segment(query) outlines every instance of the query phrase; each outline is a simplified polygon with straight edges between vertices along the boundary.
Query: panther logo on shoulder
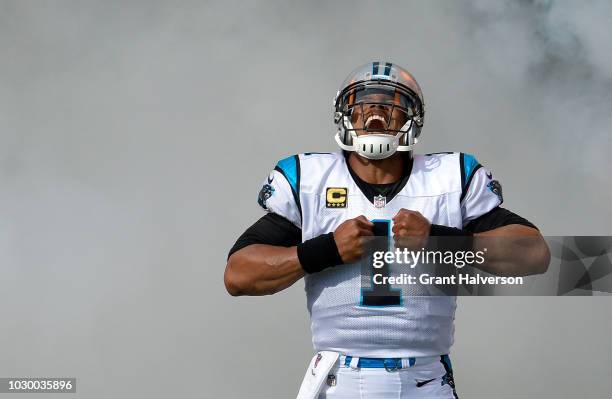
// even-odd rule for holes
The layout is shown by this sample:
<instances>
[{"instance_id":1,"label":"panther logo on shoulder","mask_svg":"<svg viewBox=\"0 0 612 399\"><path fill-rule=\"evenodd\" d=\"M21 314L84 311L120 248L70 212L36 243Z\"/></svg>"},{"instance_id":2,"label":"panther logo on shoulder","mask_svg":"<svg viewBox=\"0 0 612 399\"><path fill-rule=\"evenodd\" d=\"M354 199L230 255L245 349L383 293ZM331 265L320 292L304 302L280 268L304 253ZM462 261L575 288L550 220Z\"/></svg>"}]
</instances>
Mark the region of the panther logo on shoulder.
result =
<instances>
[{"instance_id":1,"label":"panther logo on shoulder","mask_svg":"<svg viewBox=\"0 0 612 399\"><path fill-rule=\"evenodd\" d=\"M502 187L498 180L491 180L487 185L490 191L497 195L500 201L503 202Z\"/></svg>"},{"instance_id":2,"label":"panther logo on shoulder","mask_svg":"<svg viewBox=\"0 0 612 399\"><path fill-rule=\"evenodd\" d=\"M263 209L268 210L266 203L267 200L272 196L274 192L274 188L269 184L264 184L258 195L258 203Z\"/></svg>"}]
</instances>

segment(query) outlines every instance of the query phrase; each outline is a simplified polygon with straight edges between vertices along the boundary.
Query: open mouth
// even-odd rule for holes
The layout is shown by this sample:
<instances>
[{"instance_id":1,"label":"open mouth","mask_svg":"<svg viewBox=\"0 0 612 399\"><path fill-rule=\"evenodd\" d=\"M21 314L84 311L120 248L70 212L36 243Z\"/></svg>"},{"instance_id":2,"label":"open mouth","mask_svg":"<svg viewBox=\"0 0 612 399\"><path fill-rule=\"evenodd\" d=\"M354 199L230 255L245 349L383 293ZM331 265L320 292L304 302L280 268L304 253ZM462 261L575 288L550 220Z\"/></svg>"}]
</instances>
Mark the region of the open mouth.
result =
<instances>
[{"instance_id":1,"label":"open mouth","mask_svg":"<svg viewBox=\"0 0 612 399\"><path fill-rule=\"evenodd\" d=\"M376 114L371 114L373 115L368 116L364 124L365 129L367 130L384 131L386 128L386 121L384 117Z\"/></svg>"}]
</instances>

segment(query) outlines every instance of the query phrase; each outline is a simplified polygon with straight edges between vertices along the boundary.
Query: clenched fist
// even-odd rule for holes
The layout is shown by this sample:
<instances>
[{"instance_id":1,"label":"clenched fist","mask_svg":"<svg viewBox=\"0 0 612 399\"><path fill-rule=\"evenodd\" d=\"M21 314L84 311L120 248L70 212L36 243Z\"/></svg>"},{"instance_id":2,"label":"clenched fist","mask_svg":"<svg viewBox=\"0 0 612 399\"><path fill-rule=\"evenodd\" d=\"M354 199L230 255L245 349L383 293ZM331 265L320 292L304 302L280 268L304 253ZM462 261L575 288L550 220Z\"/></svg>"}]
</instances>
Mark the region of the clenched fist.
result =
<instances>
[{"instance_id":1,"label":"clenched fist","mask_svg":"<svg viewBox=\"0 0 612 399\"><path fill-rule=\"evenodd\" d=\"M367 243L373 234L372 229L374 225L362 215L355 218L346 220L336 228L333 234L339 253L344 263L350 263L359 259L365 254Z\"/></svg>"},{"instance_id":2,"label":"clenched fist","mask_svg":"<svg viewBox=\"0 0 612 399\"><path fill-rule=\"evenodd\" d=\"M401 248L406 248L416 250L426 246L432 224L419 212L402 208L392 219L394 224L392 231L394 235L395 246Z\"/></svg>"}]
</instances>

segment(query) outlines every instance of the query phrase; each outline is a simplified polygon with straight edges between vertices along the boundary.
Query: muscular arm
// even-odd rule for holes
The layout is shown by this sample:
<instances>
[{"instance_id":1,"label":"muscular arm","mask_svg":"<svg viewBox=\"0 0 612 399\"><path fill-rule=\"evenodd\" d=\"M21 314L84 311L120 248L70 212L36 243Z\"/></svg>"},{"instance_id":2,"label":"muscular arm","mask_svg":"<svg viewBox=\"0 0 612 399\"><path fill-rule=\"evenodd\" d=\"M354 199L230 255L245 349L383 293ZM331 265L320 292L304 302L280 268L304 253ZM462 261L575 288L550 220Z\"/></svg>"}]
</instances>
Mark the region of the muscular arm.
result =
<instances>
[{"instance_id":1,"label":"muscular arm","mask_svg":"<svg viewBox=\"0 0 612 399\"><path fill-rule=\"evenodd\" d=\"M523 276L543 273L547 270L550 260L550 251L545 241L535 226L523 218L503 208L495 208L494 210L468 223L465 229L474 233L474 250L478 251L487 248L486 261L480 268L484 271L500 276Z\"/></svg>"},{"instance_id":2,"label":"muscular arm","mask_svg":"<svg viewBox=\"0 0 612 399\"><path fill-rule=\"evenodd\" d=\"M266 295L275 293L289 287L307 273L312 273L359 259L363 256L368 236L372 235L373 224L363 216L346 220L338 226L332 235L325 234L301 243L301 230L279 215L270 213L263 217L245 232L230 251L224 277L226 289L232 296L245 295Z\"/></svg>"},{"instance_id":3,"label":"muscular arm","mask_svg":"<svg viewBox=\"0 0 612 399\"><path fill-rule=\"evenodd\" d=\"M241 235L230 251L224 276L224 282L227 290L232 296L247 295L267 295L275 293L289 287L304 275L304 271L299 262L296 245L301 242L301 230L283 217L270 212L261 218Z\"/></svg>"},{"instance_id":4,"label":"muscular arm","mask_svg":"<svg viewBox=\"0 0 612 399\"><path fill-rule=\"evenodd\" d=\"M286 248L284 247L262 244L251 244L233 253L228 260L224 276L224 280L227 291L233 296L246 295L270 295L287 288L304 276L304 271L301 266L297 254L296 246Z\"/></svg>"},{"instance_id":5,"label":"muscular arm","mask_svg":"<svg viewBox=\"0 0 612 399\"><path fill-rule=\"evenodd\" d=\"M478 251L487 248L486 261L480 268L484 271L500 276L524 276L545 273L550 261L550 253L547 244L537 229L521 225L512 224L487 231L474 234L474 250Z\"/></svg>"},{"instance_id":6,"label":"muscular arm","mask_svg":"<svg viewBox=\"0 0 612 399\"><path fill-rule=\"evenodd\" d=\"M476 251L483 251L486 247L485 263L477 266L482 270L500 276L523 276L544 273L547 269L550 259L550 254L547 244L535 226L523 218L503 208L497 207L466 224L463 230L472 233L469 241L470 249ZM402 246L410 246L410 241L405 238L425 237L429 234L440 236L466 235L445 231L445 226L431 225L427 219L418 212L402 209L394 218L394 225L393 230L396 241Z\"/></svg>"}]
</instances>

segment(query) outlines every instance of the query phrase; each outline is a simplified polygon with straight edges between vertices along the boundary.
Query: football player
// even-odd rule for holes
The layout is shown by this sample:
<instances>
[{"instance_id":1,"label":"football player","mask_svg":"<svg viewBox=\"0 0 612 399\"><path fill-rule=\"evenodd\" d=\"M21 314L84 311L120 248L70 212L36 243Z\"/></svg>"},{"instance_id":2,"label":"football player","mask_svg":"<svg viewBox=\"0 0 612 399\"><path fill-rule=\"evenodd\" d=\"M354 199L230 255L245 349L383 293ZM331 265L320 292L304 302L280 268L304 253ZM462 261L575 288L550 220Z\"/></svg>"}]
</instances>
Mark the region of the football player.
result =
<instances>
[{"instance_id":1,"label":"football player","mask_svg":"<svg viewBox=\"0 0 612 399\"><path fill-rule=\"evenodd\" d=\"M372 62L355 69L343 83L335 98L334 121L338 128L335 139L341 151L333 153L303 153L280 160L264 181L257 202L267 213L241 235L230 251L225 273L225 285L230 295L267 295L283 290L304 277L314 347L317 353L310 363L297 398L457 398L449 354L453 339L456 298L452 296L415 296L401 300L369 295L362 285L362 270L357 262L366 254L366 245L373 235L384 235L398 243L403 239L418 239L411 246L420 246L431 236L457 236L467 240L474 249L482 245L482 238L504 236L533 238L518 251L509 251L502 248L489 249L487 271L499 274L529 275L545 271L549 261L548 247L532 223L500 206L503 202L501 185L471 154L452 152L414 156L413 149L424 125L425 107L421 89L412 75L398 65L388 62Z\"/></svg>"}]
</instances>

